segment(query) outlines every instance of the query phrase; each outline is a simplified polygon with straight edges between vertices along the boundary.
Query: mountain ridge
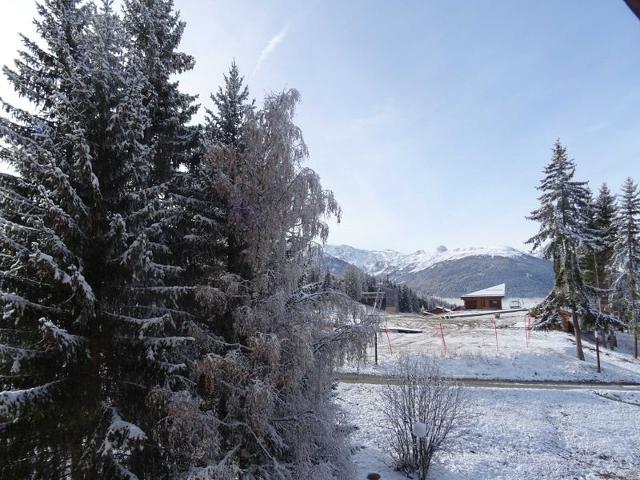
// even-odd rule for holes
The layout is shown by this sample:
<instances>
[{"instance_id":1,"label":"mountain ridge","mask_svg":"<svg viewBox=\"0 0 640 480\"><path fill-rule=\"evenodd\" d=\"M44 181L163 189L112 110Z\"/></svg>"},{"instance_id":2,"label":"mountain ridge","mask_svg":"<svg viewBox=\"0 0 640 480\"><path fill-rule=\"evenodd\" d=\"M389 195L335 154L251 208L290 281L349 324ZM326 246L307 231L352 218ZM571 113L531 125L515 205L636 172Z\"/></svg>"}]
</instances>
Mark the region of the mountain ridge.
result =
<instances>
[{"instance_id":1,"label":"mountain ridge","mask_svg":"<svg viewBox=\"0 0 640 480\"><path fill-rule=\"evenodd\" d=\"M404 283L422 293L446 297L456 297L470 291L484 288L501 283L507 283L507 296L516 297L541 297L546 295L553 285L553 270L550 262L533 255L508 246L492 247L472 247L449 249L444 246L440 246L430 253L422 250L407 254L388 249L382 250L366 250L346 245L325 245L325 258L333 257L343 262L352 264L369 274L378 276L386 275L394 281Z\"/></svg>"}]
</instances>

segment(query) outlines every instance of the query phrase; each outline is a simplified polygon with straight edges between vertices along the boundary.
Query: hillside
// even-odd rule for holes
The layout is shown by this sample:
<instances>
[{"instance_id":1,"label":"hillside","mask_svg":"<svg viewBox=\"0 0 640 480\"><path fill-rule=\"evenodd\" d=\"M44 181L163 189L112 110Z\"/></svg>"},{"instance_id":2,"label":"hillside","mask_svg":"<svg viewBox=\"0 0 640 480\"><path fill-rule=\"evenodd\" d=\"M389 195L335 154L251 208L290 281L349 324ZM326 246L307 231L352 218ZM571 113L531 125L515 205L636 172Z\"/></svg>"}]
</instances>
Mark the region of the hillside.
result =
<instances>
[{"instance_id":1,"label":"hillside","mask_svg":"<svg viewBox=\"0 0 640 480\"><path fill-rule=\"evenodd\" d=\"M510 247L478 247L455 249L450 250L443 246L430 253L420 250L410 254L404 254L392 250L372 251L359 249L346 245L334 246L328 244L325 248L325 262L335 267L334 273L338 273L345 265L337 261L351 263L371 275L388 275L391 280L406 284L417 291L427 294L450 298L500 283L507 283L507 297L541 297L546 295L553 286L553 270L550 262Z\"/></svg>"}]
</instances>

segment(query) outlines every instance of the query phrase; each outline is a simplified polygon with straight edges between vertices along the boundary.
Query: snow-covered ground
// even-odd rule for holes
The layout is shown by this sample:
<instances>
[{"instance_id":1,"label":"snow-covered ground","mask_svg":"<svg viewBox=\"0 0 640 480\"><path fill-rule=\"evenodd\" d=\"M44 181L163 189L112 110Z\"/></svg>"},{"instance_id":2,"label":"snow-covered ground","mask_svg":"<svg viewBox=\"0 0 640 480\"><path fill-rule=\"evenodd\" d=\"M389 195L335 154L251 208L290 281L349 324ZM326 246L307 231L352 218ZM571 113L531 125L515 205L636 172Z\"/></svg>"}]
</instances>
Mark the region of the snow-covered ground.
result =
<instances>
[{"instance_id":1,"label":"snow-covered ground","mask_svg":"<svg viewBox=\"0 0 640 480\"><path fill-rule=\"evenodd\" d=\"M597 479L640 480L640 393L609 390L554 390L525 388L503 389L466 387L469 419L445 452L438 456L429 478L440 480L528 479ZM373 349L369 353L369 361L365 364L345 366L344 371L384 375L392 374L397 357L404 353L429 355L437 360L443 375L451 377L514 380L594 381L640 383L640 363L630 355L629 338L619 335L622 351L601 350L602 374L596 372L595 347L589 340L584 341L586 362L575 359L575 343L572 335L557 331L548 332L532 331L527 334L525 313L504 312L497 320L492 315L448 319L430 318L414 315L392 315L387 318L387 326L417 330L421 333L388 333L380 333L378 340L379 366L373 365ZM365 479L369 472L381 473L383 480L399 480L407 477L393 470L386 447L388 439L383 423L379 394L382 385L341 383L338 388L338 402L345 410L351 422L358 427L352 438L358 479Z\"/></svg>"},{"instance_id":2,"label":"snow-covered ground","mask_svg":"<svg viewBox=\"0 0 640 480\"><path fill-rule=\"evenodd\" d=\"M467 423L452 440L446 451L438 456L429 476L435 480L467 480L499 479L508 480L571 479L640 479L640 393L605 391L502 389L468 388L466 394L469 416ZM352 438L356 468L356 480L365 479L368 473L375 472L381 474L383 480L399 480L407 478L394 470L386 450L388 432L384 429L379 397L381 385L340 384L338 388L338 402L346 411L349 419L358 427Z\"/></svg>"},{"instance_id":3,"label":"snow-covered ground","mask_svg":"<svg viewBox=\"0 0 640 480\"><path fill-rule=\"evenodd\" d=\"M421 333L387 333L380 333L378 337L379 366L374 365L374 351L370 349L367 363L345 365L344 371L374 374L391 374L398 355L405 353L429 355L436 359L444 375L456 378L477 378L519 380L594 381L640 383L640 362L627 353L601 348L602 374L596 371L595 345L587 340L583 340L586 362L576 360L575 343L572 335L558 331L529 331L525 328L526 314L522 312L514 313L506 311L497 321L492 315L468 318L443 319L413 315L388 315L387 322L388 327L401 327L421 330ZM622 344L628 343L618 334ZM443 335L446 352L442 340Z\"/></svg>"}]
</instances>

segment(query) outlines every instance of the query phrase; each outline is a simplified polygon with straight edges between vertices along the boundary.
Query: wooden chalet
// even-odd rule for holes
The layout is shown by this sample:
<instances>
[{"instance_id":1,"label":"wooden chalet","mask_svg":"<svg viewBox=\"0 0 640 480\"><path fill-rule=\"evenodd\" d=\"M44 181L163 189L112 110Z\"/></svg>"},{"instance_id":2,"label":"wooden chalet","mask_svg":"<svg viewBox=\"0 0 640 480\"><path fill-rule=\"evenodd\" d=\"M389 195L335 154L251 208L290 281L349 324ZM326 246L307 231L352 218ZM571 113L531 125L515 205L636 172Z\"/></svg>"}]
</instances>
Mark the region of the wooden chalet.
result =
<instances>
[{"instance_id":1,"label":"wooden chalet","mask_svg":"<svg viewBox=\"0 0 640 480\"><path fill-rule=\"evenodd\" d=\"M505 296L505 284L501 284L495 286L463 295L461 298L463 300L465 309L470 310L502 310L502 301Z\"/></svg>"}]
</instances>

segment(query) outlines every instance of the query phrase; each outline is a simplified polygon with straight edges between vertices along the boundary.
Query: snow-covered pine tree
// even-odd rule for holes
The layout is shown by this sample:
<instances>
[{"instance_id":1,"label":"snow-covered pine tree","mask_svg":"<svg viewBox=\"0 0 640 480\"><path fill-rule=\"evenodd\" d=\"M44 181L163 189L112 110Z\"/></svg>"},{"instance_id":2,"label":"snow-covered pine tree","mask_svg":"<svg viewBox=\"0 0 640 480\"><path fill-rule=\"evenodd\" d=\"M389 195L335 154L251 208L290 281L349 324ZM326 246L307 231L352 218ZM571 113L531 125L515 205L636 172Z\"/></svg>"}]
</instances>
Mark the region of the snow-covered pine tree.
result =
<instances>
[{"instance_id":1,"label":"snow-covered pine tree","mask_svg":"<svg viewBox=\"0 0 640 480\"><path fill-rule=\"evenodd\" d=\"M588 208L589 194L586 182L575 181L575 163L567 157L566 148L558 141L554 144L552 160L545 168L543 177L538 188L541 194L539 198L540 207L532 212L528 219L540 222L539 233L527 241L536 249L540 249L545 257L553 261L555 276L554 288L547 298L535 310L539 316L536 326L540 328L547 328L560 322L562 309L566 308L571 310L578 358L584 360L581 339L581 328L579 317L594 324L598 328L606 328L607 324L617 321L612 317L598 312L590 302L590 292L584 282L578 255L579 249L593 245L594 238L588 228L585 214Z\"/></svg>"},{"instance_id":2,"label":"snow-covered pine tree","mask_svg":"<svg viewBox=\"0 0 640 480\"><path fill-rule=\"evenodd\" d=\"M170 180L171 172L180 166L192 163L197 150L199 140L198 127L188 125L192 117L197 111L198 107L194 102L196 97L180 91L178 82L173 77L178 74L191 70L195 63L193 56L178 51L185 25L173 8L173 0L125 0L123 10L126 31L133 41L133 47L140 57L141 68L147 82L145 90L145 105L149 111L149 120L145 133L145 144L153 146L154 178L161 182Z\"/></svg>"},{"instance_id":3,"label":"snow-covered pine tree","mask_svg":"<svg viewBox=\"0 0 640 480\"><path fill-rule=\"evenodd\" d=\"M613 289L613 306L626 321L629 331L633 332L634 338L634 356L638 358L638 323L640 292L640 197L636 183L628 177L623 186L619 201L617 220L617 238L614 246L610 272Z\"/></svg>"},{"instance_id":4,"label":"snow-covered pine tree","mask_svg":"<svg viewBox=\"0 0 640 480\"><path fill-rule=\"evenodd\" d=\"M88 55L84 39L91 14L90 8L71 1L48 1L37 7L40 17L36 25L46 44L43 48L23 37L25 48L13 71L5 68L5 74L18 93L34 102L43 111L35 114L17 109L3 102L3 108L11 117L0 119L2 158L16 168L19 178L5 174L0 177L1 212L0 305L3 310L0 328L0 420L2 427L0 438L0 476L8 478L55 477L66 475L62 465L71 460L73 470L80 458L79 446L83 428L77 420L92 416L82 404L92 401L80 390L81 377L72 383L66 379L90 373L89 339L69 332L64 323L84 324L95 314L95 294L87 285L84 268L75 252L80 246L83 228L78 224L88 222L88 206L72 183L79 177L86 183L84 189L90 199L93 192L93 174L82 158L82 145L75 151L71 141L78 133L78 123L68 123L64 110L72 110L68 100L78 94L75 78ZM42 407L56 398L57 408L48 410ZM74 152L63 159L57 152Z\"/></svg>"},{"instance_id":5,"label":"snow-covered pine tree","mask_svg":"<svg viewBox=\"0 0 640 480\"><path fill-rule=\"evenodd\" d=\"M0 175L0 305L3 313L0 324L0 478L164 478L184 468L171 443L179 433L158 441L157 431L177 415L166 415L168 409L178 410L184 389L181 373L185 370L181 346L194 340L182 334L182 318L173 312L173 290L164 288L164 281L179 270L161 262L167 256L159 205L164 191L152 181L154 146L143 143L150 120L145 94L149 89L136 53L108 0L97 11L93 4L76 0L44 0L38 7L38 42L23 38L25 46L13 70L4 69L15 90L32 102L32 111L22 111L3 102L7 117L0 119L2 158L13 166L20 176Z\"/></svg>"},{"instance_id":6,"label":"snow-covered pine tree","mask_svg":"<svg viewBox=\"0 0 640 480\"><path fill-rule=\"evenodd\" d=\"M586 285L595 286L597 282L596 278L594 253L602 248L600 239L596 237L595 220L595 210L594 206L595 200L589 186L586 186L587 196L583 213L585 224L585 231L593 235L593 241L581 245L578 249L578 256L582 272L584 282ZM594 298L597 298L595 290L594 292Z\"/></svg>"},{"instance_id":7,"label":"snow-covered pine tree","mask_svg":"<svg viewBox=\"0 0 640 480\"><path fill-rule=\"evenodd\" d=\"M584 249L585 282L593 287L599 310L608 311L608 305L606 300L610 293L611 284L609 274L614 245L617 237L616 232L616 199L607 186L603 183L596 198L590 205L588 226L595 240L592 244Z\"/></svg>"},{"instance_id":8,"label":"snow-covered pine tree","mask_svg":"<svg viewBox=\"0 0 640 480\"><path fill-rule=\"evenodd\" d=\"M355 301L360 301L362 297L363 285L363 280L361 271L353 265L349 264L346 268L343 276L345 293L352 299Z\"/></svg>"},{"instance_id":9,"label":"snow-covered pine tree","mask_svg":"<svg viewBox=\"0 0 640 480\"><path fill-rule=\"evenodd\" d=\"M327 269L324 273L322 284L322 289L325 290L331 290L333 287L333 281L331 272Z\"/></svg>"},{"instance_id":10,"label":"snow-covered pine tree","mask_svg":"<svg viewBox=\"0 0 640 480\"><path fill-rule=\"evenodd\" d=\"M185 309L195 313L195 317L205 322L199 328L206 330L211 329L223 337L232 337L233 311L239 304L239 296L231 294L225 299L221 299L222 290L237 288L237 279L248 275L245 258L246 242L227 218L232 215L243 213L243 206L229 199L229 191L234 187L237 170L228 159L221 163L209 153L214 150L224 151L223 157L235 157L234 162L238 162L242 149L240 136L248 111L252 109L252 104L247 102L248 89L244 84L234 61L228 75L224 75L224 85L213 98L218 110L208 112L202 151L210 151L190 164L186 171L177 172L172 183L172 197L182 213L176 220L172 249L185 269L182 278L184 283L192 287L192 293L179 299Z\"/></svg>"},{"instance_id":11,"label":"snow-covered pine tree","mask_svg":"<svg viewBox=\"0 0 640 480\"><path fill-rule=\"evenodd\" d=\"M199 175L207 179L194 207L203 206L203 219L187 237L196 242L208 237L218 245L199 257L206 269L193 269L193 281L218 293L218 306L195 312L202 317L200 331L211 346L194 368L194 379L213 414L209 423L220 432L220 441L215 450L216 460L206 467L193 469L192 478L205 479L236 478L346 478L349 473L348 448L345 443L345 426L339 421L331 390L335 365L345 355L362 356L365 346L373 337L373 329L356 314L336 307L336 297L351 307L352 303L343 296L323 290L320 283L306 284L305 275L315 239L325 240L328 230L324 217L340 212L332 194L322 189L317 174L303 165L308 154L300 130L292 121L297 91L268 96L262 109L249 111L241 129L240 148L219 141L200 162ZM227 247L227 234L242 239L242 250L230 254ZM237 257L229 262L229 254Z\"/></svg>"},{"instance_id":12,"label":"snow-covered pine tree","mask_svg":"<svg viewBox=\"0 0 640 480\"><path fill-rule=\"evenodd\" d=\"M212 145L224 145L238 149L242 149L242 126L248 114L254 107L254 102L249 100L249 91L240 73L238 67L234 59L228 73L224 77L224 86L219 87L218 91L210 96L215 106L215 110L206 109L206 116L204 129L205 135L205 143Z\"/></svg>"},{"instance_id":13,"label":"snow-covered pine tree","mask_svg":"<svg viewBox=\"0 0 640 480\"><path fill-rule=\"evenodd\" d=\"M409 290L406 285L402 285L399 287L398 302L398 312L411 312L411 304Z\"/></svg>"}]
</instances>

